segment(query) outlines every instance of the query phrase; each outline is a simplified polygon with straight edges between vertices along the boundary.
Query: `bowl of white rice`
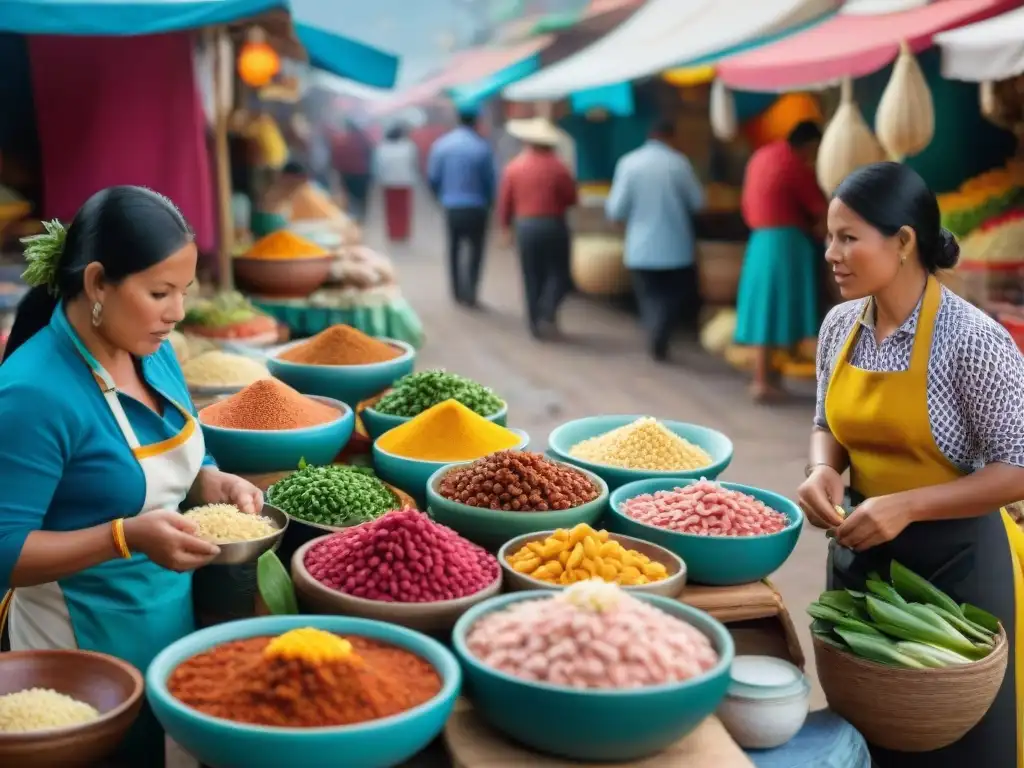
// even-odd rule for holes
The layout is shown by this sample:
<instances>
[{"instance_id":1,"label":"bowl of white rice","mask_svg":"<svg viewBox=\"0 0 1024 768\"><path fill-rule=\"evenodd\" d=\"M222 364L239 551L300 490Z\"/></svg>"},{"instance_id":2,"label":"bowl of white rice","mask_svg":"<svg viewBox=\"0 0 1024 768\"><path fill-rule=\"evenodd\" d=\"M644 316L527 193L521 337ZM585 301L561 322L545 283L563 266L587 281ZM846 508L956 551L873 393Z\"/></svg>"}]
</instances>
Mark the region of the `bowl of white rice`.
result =
<instances>
[{"instance_id":1,"label":"bowl of white rice","mask_svg":"<svg viewBox=\"0 0 1024 768\"><path fill-rule=\"evenodd\" d=\"M139 713L144 688L142 674L130 664L108 655L78 650L54 651L14 651L0 654L0 765L21 768L75 768L93 766L108 758L118 747Z\"/></svg>"},{"instance_id":2,"label":"bowl of white rice","mask_svg":"<svg viewBox=\"0 0 1024 768\"><path fill-rule=\"evenodd\" d=\"M287 514L272 505L265 504L258 515L247 514L228 504L213 504L189 509L184 516L196 525L198 536L217 545L221 552L211 561L210 565L238 565L254 562L265 552L279 547L289 521Z\"/></svg>"}]
</instances>

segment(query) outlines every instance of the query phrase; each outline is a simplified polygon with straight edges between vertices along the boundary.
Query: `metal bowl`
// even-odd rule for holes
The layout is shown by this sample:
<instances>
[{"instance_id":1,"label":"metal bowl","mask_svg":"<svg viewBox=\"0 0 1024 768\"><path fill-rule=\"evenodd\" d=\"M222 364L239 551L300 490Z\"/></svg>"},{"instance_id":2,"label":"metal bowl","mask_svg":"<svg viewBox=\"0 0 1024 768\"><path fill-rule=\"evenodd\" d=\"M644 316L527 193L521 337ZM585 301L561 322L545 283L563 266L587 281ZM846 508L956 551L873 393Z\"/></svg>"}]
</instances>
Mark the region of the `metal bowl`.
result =
<instances>
[{"instance_id":1,"label":"metal bowl","mask_svg":"<svg viewBox=\"0 0 1024 768\"><path fill-rule=\"evenodd\" d=\"M320 537L303 544L292 557L291 574L301 606L313 613L352 616L391 623L430 634L449 633L459 618L472 607L500 592L503 580L501 569L493 583L478 592L461 598L425 603L406 603L377 601L358 597L327 587L312 576L304 565L306 551L327 537Z\"/></svg>"},{"instance_id":2,"label":"metal bowl","mask_svg":"<svg viewBox=\"0 0 1024 768\"><path fill-rule=\"evenodd\" d=\"M265 503L260 514L271 519L277 528L273 534L256 539L243 541L218 544L220 552L210 564L215 565L238 565L253 562L267 551L276 551L281 542L289 523L289 516L281 510Z\"/></svg>"},{"instance_id":3,"label":"metal bowl","mask_svg":"<svg viewBox=\"0 0 1024 768\"><path fill-rule=\"evenodd\" d=\"M620 534L610 533L609 540L618 541L624 548L636 551L665 566L669 576L664 580L642 585L622 587L625 591L674 598L679 596L686 584L687 569L683 560L667 549L643 540ZM515 571L509 563L507 558L529 543L542 541L554 534L554 530L527 534L512 539L503 545L497 555L508 591L521 591L542 589L552 591L564 590L567 585L551 584Z\"/></svg>"}]
</instances>

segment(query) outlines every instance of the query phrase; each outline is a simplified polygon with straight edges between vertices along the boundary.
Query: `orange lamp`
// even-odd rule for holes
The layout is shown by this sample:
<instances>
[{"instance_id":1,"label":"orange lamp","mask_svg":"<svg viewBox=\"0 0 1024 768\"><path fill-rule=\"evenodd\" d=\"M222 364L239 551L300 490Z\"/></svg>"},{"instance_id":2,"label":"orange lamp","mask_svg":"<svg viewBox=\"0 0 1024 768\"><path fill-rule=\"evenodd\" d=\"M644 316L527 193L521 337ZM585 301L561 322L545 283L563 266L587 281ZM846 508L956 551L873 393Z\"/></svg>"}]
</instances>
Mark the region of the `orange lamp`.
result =
<instances>
[{"instance_id":1,"label":"orange lamp","mask_svg":"<svg viewBox=\"0 0 1024 768\"><path fill-rule=\"evenodd\" d=\"M248 40L243 46L239 54L237 64L238 73L244 83L254 88L261 88L270 83L280 70L281 66L280 58L272 46L268 43L262 30L254 29L250 34Z\"/></svg>"}]
</instances>

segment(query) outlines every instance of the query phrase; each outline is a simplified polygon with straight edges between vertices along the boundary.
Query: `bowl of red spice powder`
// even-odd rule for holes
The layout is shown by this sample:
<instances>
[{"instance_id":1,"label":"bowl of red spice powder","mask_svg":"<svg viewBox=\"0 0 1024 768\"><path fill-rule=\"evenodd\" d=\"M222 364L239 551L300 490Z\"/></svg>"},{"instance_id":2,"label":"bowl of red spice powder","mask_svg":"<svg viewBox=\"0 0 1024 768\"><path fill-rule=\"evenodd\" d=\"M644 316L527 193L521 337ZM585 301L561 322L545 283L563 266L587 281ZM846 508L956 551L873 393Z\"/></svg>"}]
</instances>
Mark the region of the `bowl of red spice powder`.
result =
<instances>
[{"instance_id":1,"label":"bowl of red spice powder","mask_svg":"<svg viewBox=\"0 0 1024 768\"><path fill-rule=\"evenodd\" d=\"M202 763L227 768L280 768L291 764L308 768L379 768L401 764L428 745L442 731L461 688L461 670L453 654L440 643L414 631L386 623L341 616L271 616L232 622L195 632L164 649L148 667L145 690L153 712L169 736Z\"/></svg>"},{"instance_id":2,"label":"bowl of red spice powder","mask_svg":"<svg viewBox=\"0 0 1024 768\"><path fill-rule=\"evenodd\" d=\"M268 368L273 375L303 393L334 398L353 405L390 387L400 378L412 372L415 361L415 350L409 343L393 339L374 338L351 326L340 324L330 327L310 338L289 343L275 350L268 358Z\"/></svg>"},{"instance_id":3,"label":"bowl of red spice powder","mask_svg":"<svg viewBox=\"0 0 1024 768\"><path fill-rule=\"evenodd\" d=\"M325 397L303 395L277 379L268 378L256 381L238 392L204 407L198 414L207 449L223 471L239 474L254 474L296 469L304 458L308 464L330 464L348 441L354 428L355 417L351 408L343 402Z\"/></svg>"}]
</instances>

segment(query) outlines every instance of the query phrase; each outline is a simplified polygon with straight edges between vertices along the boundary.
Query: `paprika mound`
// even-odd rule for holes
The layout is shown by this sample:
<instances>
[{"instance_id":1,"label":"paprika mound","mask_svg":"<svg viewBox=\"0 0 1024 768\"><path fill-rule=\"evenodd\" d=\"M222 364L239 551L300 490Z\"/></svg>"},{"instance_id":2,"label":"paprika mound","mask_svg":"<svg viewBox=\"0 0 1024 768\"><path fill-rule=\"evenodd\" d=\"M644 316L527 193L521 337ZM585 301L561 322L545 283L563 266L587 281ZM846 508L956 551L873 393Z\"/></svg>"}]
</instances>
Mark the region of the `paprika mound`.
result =
<instances>
[{"instance_id":1,"label":"paprika mound","mask_svg":"<svg viewBox=\"0 0 1024 768\"><path fill-rule=\"evenodd\" d=\"M443 684L436 670L427 661L402 648L360 636L341 636L310 628L296 629L277 637L257 637L220 644L183 662L172 672L167 682L169 692L184 704L210 716L241 723L275 727L315 728L353 725L399 714L427 702L439 693Z\"/></svg>"},{"instance_id":2,"label":"paprika mound","mask_svg":"<svg viewBox=\"0 0 1024 768\"><path fill-rule=\"evenodd\" d=\"M474 460L495 452L513 448L521 442L521 436L480 416L456 400L451 399L431 407L409 421L387 432L377 440L378 447L389 453L406 458L425 461L446 462Z\"/></svg>"},{"instance_id":3,"label":"paprika mound","mask_svg":"<svg viewBox=\"0 0 1024 768\"><path fill-rule=\"evenodd\" d=\"M256 381L230 397L207 406L198 413L200 422L209 426L243 430L272 431L310 428L337 420L343 413L338 409L307 397L276 379L269 378Z\"/></svg>"},{"instance_id":4,"label":"paprika mound","mask_svg":"<svg viewBox=\"0 0 1024 768\"><path fill-rule=\"evenodd\" d=\"M268 260L307 259L324 257L329 254L318 245L287 230L280 230L269 234L259 240L244 254L244 258Z\"/></svg>"},{"instance_id":5,"label":"paprika mound","mask_svg":"<svg viewBox=\"0 0 1024 768\"><path fill-rule=\"evenodd\" d=\"M280 360L297 364L335 366L364 365L379 363L394 359L403 354L403 350L374 338L348 325L339 324L330 327L302 343L288 349L277 355Z\"/></svg>"}]
</instances>

